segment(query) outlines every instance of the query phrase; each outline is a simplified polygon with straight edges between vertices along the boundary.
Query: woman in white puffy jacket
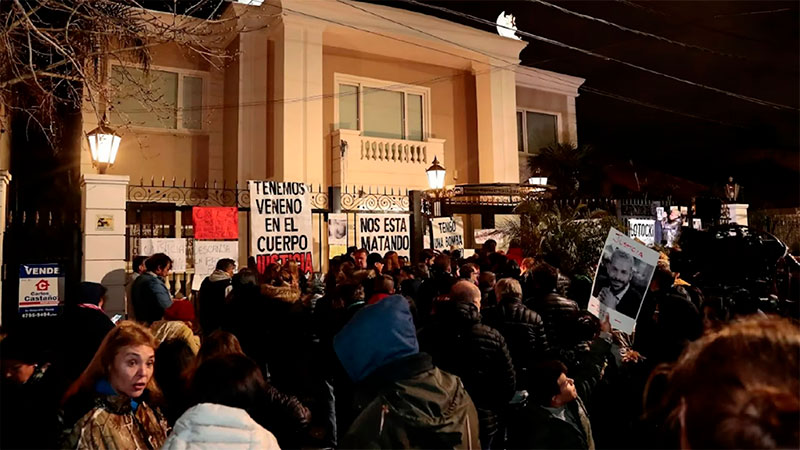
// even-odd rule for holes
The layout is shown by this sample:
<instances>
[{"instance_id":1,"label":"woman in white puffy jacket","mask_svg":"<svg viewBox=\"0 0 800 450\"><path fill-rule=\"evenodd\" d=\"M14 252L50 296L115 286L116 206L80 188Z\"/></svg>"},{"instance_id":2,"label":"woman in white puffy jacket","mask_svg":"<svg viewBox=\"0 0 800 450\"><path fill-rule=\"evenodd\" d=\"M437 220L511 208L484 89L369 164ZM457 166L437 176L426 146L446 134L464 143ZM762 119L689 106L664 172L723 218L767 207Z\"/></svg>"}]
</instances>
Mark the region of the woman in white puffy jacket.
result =
<instances>
[{"instance_id":1,"label":"woman in white puffy jacket","mask_svg":"<svg viewBox=\"0 0 800 450\"><path fill-rule=\"evenodd\" d=\"M187 410L176 422L173 431L161 448L165 450L238 449L256 449L279 450L278 442L272 433L259 425L242 409L211 403L200 403Z\"/></svg>"}]
</instances>

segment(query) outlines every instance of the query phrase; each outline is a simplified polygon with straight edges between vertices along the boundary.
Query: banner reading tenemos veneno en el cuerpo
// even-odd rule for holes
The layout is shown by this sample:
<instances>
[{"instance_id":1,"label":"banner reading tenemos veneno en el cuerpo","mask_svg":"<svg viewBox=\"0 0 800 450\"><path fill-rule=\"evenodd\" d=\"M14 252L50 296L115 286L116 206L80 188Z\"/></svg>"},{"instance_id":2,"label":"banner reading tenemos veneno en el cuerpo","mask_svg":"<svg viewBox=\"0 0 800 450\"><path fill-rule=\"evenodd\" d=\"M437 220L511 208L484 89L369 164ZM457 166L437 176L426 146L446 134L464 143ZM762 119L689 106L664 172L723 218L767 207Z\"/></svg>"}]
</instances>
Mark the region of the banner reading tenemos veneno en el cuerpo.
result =
<instances>
[{"instance_id":1,"label":"banner reading tenemos veneno en el cuerpo","mask_svg":"<svg viewBox=\"0 0 800 450\"><path fill-rule=\"evenodd\" d=\"M249 181L251 214L251 255L255 257L260 273L271 263L285 263L289 261L296 261L302 271L308 273L313 271L312 250L312 222L309 190L306 184L294 182Z\"/></svg>"}]
</instances>

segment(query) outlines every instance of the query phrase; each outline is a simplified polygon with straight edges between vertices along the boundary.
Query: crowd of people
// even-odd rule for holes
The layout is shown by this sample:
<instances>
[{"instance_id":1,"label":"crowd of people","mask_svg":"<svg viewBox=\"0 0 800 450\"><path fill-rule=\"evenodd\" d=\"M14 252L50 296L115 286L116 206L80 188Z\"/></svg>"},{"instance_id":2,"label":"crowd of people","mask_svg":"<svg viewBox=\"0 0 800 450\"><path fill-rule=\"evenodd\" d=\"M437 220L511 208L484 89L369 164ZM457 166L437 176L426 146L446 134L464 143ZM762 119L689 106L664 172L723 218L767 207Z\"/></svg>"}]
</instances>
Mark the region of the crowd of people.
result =
<instances>
[{"instance_id":1,"label":"crowd of people","mask_svg":"<svg viewBox=\"0 0 800 450\"><path fill-rule=\"evenodd\" d=\"M173 263L165 253L133 259L134 276L127 288L129 316L115 325L103 311L106 292L101 284L85 282L63 308L58 341L48 353L12 333L0 342L3 367L1 448L172 449L201 448L577 448L800 448L800 332L793 318L764 313L756 297L737 290L735 299L707 296L672 270L668 253L662 255L638 315L634 335L622 333L587 310L593 280L566 276L546 261L508 258L490 241L471 258L425 250L414 265L394 252L381 255L354 248L330 260L325 275L306 277L294 262L270 265L260 274L253 262L237 270L235 261L222 258L191 301L173 296L164 282Z\"/></svg>"}]
</instances>

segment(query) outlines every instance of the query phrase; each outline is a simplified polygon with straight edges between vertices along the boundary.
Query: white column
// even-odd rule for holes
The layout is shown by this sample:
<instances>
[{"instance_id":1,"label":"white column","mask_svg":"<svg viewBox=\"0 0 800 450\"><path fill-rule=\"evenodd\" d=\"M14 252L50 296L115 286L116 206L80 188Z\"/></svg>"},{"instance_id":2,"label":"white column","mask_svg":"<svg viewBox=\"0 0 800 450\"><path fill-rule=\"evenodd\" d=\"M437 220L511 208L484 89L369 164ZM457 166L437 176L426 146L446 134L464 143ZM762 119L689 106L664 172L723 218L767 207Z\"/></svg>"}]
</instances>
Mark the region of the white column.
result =
<instances>
[{"instance_id":1,"label":"white column","mask_svg":"<svg viewBox=\"0 0 800 450\"><path fill-rule=\"evenodd\" d=\"M4 234L6 227L7 197L8 187L11 180L11 176L8 170L0 170L0 268L3 268L3 250ZM0 304L2 304L2 277L0 277ZM0 308L0 323L2 323L2 308Z\"/></svg>"},{"instance_id":2,"label":"white column","mask_svg":"<svg viewBox=\"0 0 800 450\"><path fill-rule=\"evenodd\" d=\"M565 129L566 133L565 142L573 144L577 146L578 144L577 122L576 103L576 97L572 96L567 96L567 117L565 118L567 123Z\"/></svg>"},{"instance_id":3,"label":"white column","mask_svg":"<svg viewBox=\"0 0 800 450\"><path fill-rule=\"evenodd\" d=\"M275 134L274 138L275 160L275 179L285 181L302 181L315 185L325 185L324 170L323 132L322 29L319 24L310 23L300 18L283 16L283 21L275 35L275 98L283 100L275 105Z\"/></svg>"},{"instance_id":4,"label":"white column","mask_svg":"<svg viewBox=\"0 0 800 450\"><path fill-rule=\"evenodd\" d=\"M125 268L126 261L125 242L127 187L129 182L129 176L115 175L83 174L81 181L82 200L81 205L82 216L81 225L83 241L83 254L82 267L83 281L101 282L108 290L106 297L105 311L110 315L124 313L125 309L124 287L126 279Z\"/></svg>"},{"instance_id":5,"label":"white column","mask_svg":"<svg viewBox=\"0 0 800 450\"><path fill-rule=\"evenodd\" d=\"M519 160L517 151L516 110L516 82L513 67L506 69L500 68L508 65L507 62L491 60L489 64L472 63L472 72L475 76L479 153L479 183L519 183Z\"/></svg>"},{"instance_id":6,"label":"white column","mask_svg":"<svg viewBox=\"0 0 800 450\"><path fill-rule=\"evenodd\" d=\"M239 106L238 115L238 180L240 188L246 188L246 181L253 179L265 179L267 168L267 109L269 105L267 93L268 57L268 35L266 29L257 31L243 33L239 33L239 83L238 102Z\"/></svg>"}]
</instances>

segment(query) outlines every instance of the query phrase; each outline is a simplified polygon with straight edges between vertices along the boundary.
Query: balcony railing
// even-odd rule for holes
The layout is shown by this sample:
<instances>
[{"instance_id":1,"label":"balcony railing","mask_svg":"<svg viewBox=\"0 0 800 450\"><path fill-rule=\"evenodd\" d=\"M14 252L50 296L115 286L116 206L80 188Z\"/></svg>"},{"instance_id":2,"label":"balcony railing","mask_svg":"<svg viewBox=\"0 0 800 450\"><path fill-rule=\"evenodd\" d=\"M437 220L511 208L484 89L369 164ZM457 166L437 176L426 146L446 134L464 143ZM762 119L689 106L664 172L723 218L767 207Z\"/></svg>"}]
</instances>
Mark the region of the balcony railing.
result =
<instances>
[{"instance_id":1,"label":"balcony railing","mask_svg":"<svg viewBox=\"0 0 800 450\"><path fill-rule=\"evenodd\" d=\"M411 189L428 189L426 171L435 157L444 164L444 139L429 138L424 141L415 141L362 136L358 130L337 130L332 133L333 156L332 161L332 177L334 186L359 185L369 185L406 188Z\"/></svg>"}]
</instances>

